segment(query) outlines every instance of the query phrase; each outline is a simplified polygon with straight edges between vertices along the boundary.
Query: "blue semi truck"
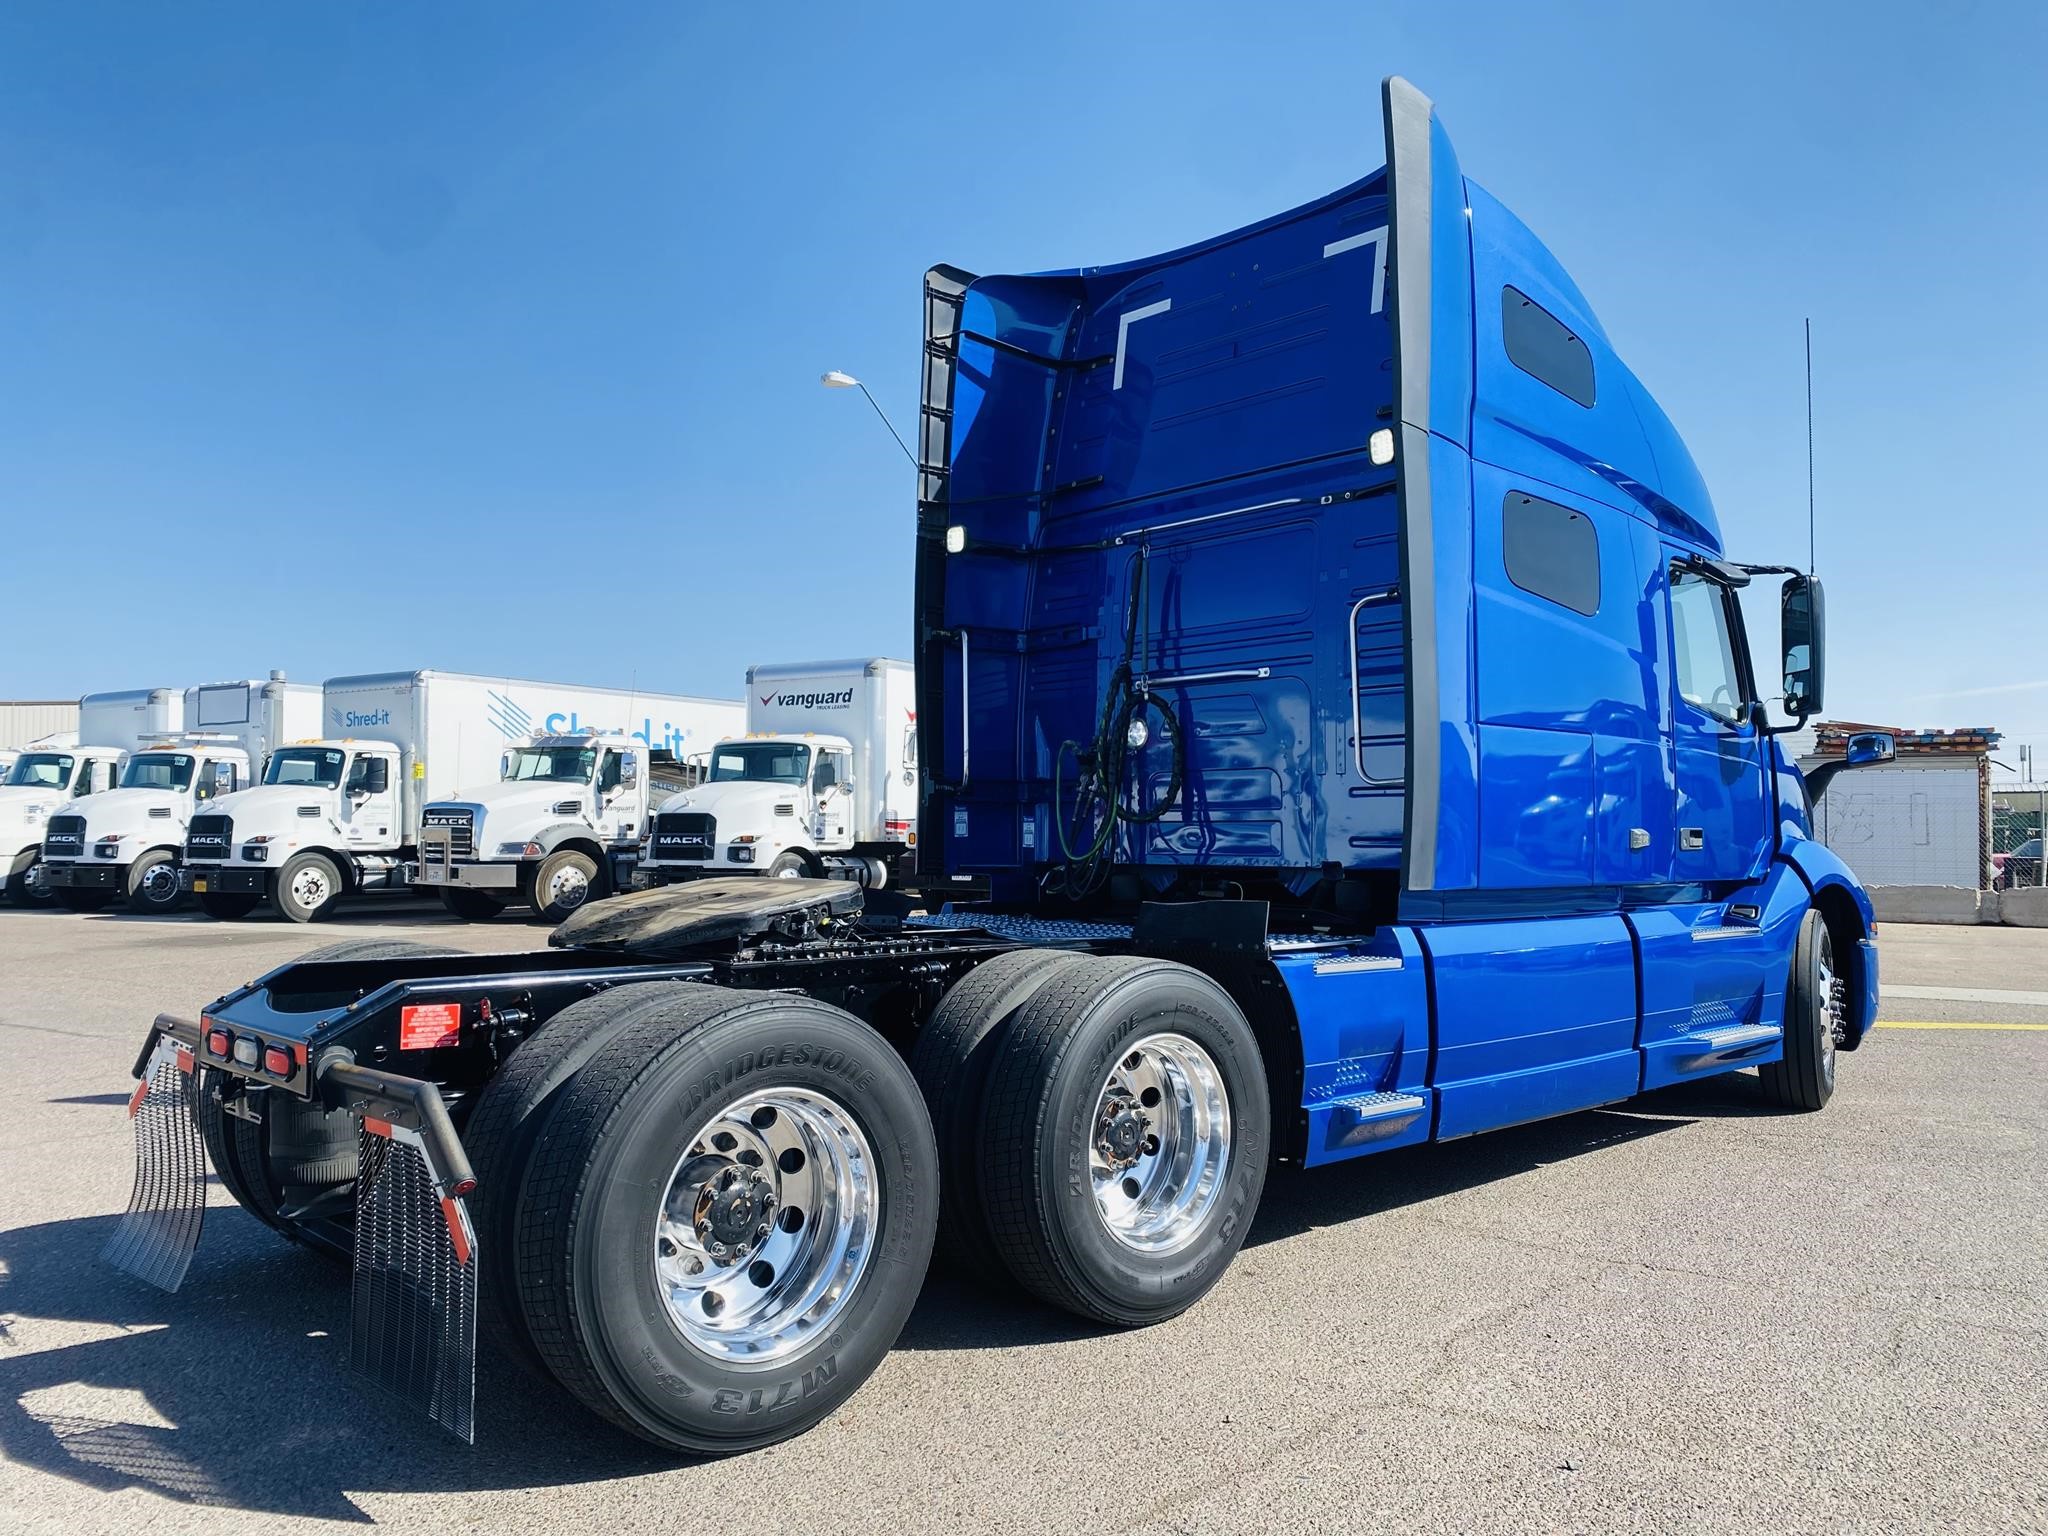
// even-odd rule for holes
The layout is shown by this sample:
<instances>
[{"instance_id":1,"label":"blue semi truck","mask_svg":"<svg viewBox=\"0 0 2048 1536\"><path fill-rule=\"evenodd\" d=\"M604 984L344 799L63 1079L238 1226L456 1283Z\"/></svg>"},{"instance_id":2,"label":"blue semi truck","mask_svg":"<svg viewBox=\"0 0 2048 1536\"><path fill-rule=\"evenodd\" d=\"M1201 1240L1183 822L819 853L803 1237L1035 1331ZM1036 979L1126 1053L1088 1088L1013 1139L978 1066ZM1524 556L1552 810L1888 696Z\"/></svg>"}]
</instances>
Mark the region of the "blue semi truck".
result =
<instances>
[{"instance_id":1,"label":"blue semi truck","mask_svg":"<svg viewBox=\"0 0 2048 1536\"><path fill-rule=\"evenodd\" d=\"M797 1434L847 1399L894 1344L931 1258L1110 1325L1159 1323L1200 1300L1241 1246L1273 1165L1314 1166L1615 1102L1664 1085L1755 1067L1767 1099L1817 1111L1875 1017L1879 976L1869 900L1811 830L1812 795L1778 734L1822 703L1823 594L1810 573L1731 560L1688 451L1544 245L1463 173L1428 100L1397 78L1384 85L1388 166L1329 197L1203 244L1121 266L982 278L942 265L927 274L915 612L919 648L920 887L908 896L829 881L706 881L591 903L535 954L476 956L377 942L312 953L184 1016L159 1015L138 1060L136 1188L108 1258L175 1290L198 1244L208 1167L258 1220L352 1264L351 1364L469 1437L479 1335L559 1380L594 1412L655 1443L702 1455L744 1450ZM1829 771L1890 756L1872 735Z\"/></svg>"}]
</instances>

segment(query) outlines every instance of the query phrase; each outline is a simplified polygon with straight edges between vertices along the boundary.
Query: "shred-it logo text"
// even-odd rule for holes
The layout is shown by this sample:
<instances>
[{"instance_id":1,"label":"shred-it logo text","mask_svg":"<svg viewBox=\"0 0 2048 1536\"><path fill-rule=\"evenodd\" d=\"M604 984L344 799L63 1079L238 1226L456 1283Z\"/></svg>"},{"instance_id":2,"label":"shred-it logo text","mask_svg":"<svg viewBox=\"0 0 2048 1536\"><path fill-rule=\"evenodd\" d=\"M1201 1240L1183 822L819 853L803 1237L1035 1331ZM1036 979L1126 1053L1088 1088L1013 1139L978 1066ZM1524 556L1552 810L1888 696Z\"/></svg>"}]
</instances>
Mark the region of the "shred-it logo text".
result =
<instances>
[{"instance_id":1,"label":"shred-it logo text","mask_svg":"<svg viewBox=\"0 0 2048 1536\"><path fill-rule=\"evenodd\" d=\"M820 693L783 692L760 696L763 706L803 709L843 709L851 706L854 689L850 686L843 690Z\"/></svg>"}]
</instances>

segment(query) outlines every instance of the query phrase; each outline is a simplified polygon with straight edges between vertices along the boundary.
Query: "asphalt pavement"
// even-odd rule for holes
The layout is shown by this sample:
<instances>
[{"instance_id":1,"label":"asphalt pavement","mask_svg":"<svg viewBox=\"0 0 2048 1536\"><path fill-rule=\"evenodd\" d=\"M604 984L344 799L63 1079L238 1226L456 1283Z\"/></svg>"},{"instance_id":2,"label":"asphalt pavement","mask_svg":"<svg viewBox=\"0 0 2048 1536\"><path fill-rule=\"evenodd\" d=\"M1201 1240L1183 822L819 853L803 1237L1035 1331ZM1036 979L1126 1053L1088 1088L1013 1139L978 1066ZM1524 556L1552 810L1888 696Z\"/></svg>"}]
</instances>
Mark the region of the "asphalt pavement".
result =
<instances>
[{"instance_id":1,"label":"asphalt pavement","mask_svg":"<svg viewBox=\"0 0 2048 1536\"><path fill-rule=\"evenodd\" d=\"M1839 1092L1818 1116L1776 1113L1743 1076L1663 1092L1625 1106L1272 1181L1245 1251L1210 1298L1180 1320L1138 1333L1105 1332L1029 1302L931 1280L895 1353L841 1413L798 1441L725 1463L679 1464L613 1432L556 1391L487 1356L473 1448L354 1384L346 1371L347 1274L267 1233L219 1193L184 1290L165 1297L95 1263L129 1188L128 1073L148 1018L161 1007L188 1009L297 952L348 937L406 936L494 952L542 944L544 930L515 920L465 927L418 908L389 907L320 927L0 911L0 1531L251 1532L371 1522L398 1529L935 1532L1919 1530L2048 1531L2048 1231L2043 1126L2048 1116L2048 931L1886 927L1884 1028L1842 1062Z\"/></svg>"}]
</instances>

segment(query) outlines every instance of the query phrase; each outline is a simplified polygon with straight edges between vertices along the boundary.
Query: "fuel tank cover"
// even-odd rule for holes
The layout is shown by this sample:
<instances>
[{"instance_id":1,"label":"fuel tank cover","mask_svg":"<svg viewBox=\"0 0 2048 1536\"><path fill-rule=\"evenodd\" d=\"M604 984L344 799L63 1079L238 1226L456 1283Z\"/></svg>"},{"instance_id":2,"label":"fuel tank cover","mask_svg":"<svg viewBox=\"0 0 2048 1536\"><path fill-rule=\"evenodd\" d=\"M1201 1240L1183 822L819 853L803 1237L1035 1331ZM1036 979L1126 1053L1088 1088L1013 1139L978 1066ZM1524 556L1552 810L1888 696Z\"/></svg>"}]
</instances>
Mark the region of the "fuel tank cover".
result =
<instances>
[{"instance_id":1,"label":"fuel tank cover","mask_svg":"<svg viewBox=\"0 0 2048 1536\"><path fill-rule=\"evenodd\" d=\"M703 879L605 899L586 905L553 930L549 942L553 947L619 950L652 956L671 956L709 944L769 937L799 940L856 920L863 909L862 889L851 881L808 878L783 879L754 876Z\"/></svg>"}]
</instances>

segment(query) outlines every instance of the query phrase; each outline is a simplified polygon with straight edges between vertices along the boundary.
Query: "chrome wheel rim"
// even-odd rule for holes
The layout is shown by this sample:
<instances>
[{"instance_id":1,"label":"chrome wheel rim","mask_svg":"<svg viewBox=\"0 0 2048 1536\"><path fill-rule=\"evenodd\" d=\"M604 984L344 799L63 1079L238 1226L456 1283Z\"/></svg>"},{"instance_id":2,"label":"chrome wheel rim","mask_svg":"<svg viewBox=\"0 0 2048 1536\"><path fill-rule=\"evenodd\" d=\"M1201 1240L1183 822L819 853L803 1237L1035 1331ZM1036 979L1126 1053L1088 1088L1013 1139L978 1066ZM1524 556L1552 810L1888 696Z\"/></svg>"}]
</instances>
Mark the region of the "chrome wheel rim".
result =
<instances>
[{"instance_id":1,"label":"chrome wheel rim","mask_svg":"<svg viewBox=\"0 0 2048 1536\"><path fill-rule=\"evenodd\" d=\"M792 865L773 871L774 878L791 879L803 878L804 870L802 864L792 864Z\"/></svg>"},{"instance_id":2,"label":"chrome wheel rim","mask_svg":"<svg viewBox=\"0 0 2048 1536\"><path fill-rule=\"evenodd\" d=\"M146 898L152 902L161 904L174 900L179 893L178 870L172 865L167 863L157 865L146 871L142 883L142 891Z\"/></svg>"},{"instance_id":3,"label":"chrome wheel rim","mask_svg":"<svg viewBox=\"0 0 2048 1536\"><path fill-rule=\"evenodd\" d=\"M330 893L330 885L325 875L318 868L307 867L295 872L289 886L290 894L297 905L308 908L317 907L326 901Z\"/></svg>"},{"instance_id":4,"label":"chrome wheel rim","mask_svg":"<svg viewBox=\"0 0 2048 1536\"><path fill-rule=\"evenodd\" d=\"M1843 980L1835 974L1831 933L1823 926L1816 948L1816 992L1820 1001L1819 1036L1820 1064L1823 1076L1831 1085L1835 1076L1837 1047L1842 1031L1842 1012L1845 988Z\"/></svg>"},{"instance_id":5,"label":"chrome wheel rim","mask_svg":"<svg viewBox=\"0 0 2048 1536\"><path fill-rule=\"evenodd\" d=\"M1232 1156L1232 1116L1221 1074L1205 1049L1183 1034L1164 1032L1145 1037L1128 1046L1101 1086L1090 1132L1089 1163L1096 1208L1112 1237L1127 1248L1153 1255L1171 1254L1192 1244L1221 1195Z\"/></svg>"},{"instance_id":6,"label":"chrome wheel rim","mask_svg":"<svg viewBox=\"0 0 2048 1536\"><path fill-rule=\"evenodd\" d=\"M741 1363L774 1361L830 1329L851 1298L871 1259L880 1224L879 1168L865 1133L846 1109L821 1093L778 1087L727 1103L702 1125L667 1181L653 1245L654 1281L672 1322L687 1343L716 1360Z\"/></svg>"},{"instance_id":7,"label":"chrome wheel rim","mask_svg":"<svg viewBox=\"0 0 2048 1536\"><path fill-rule=\"evenodd\" d=\"M25 888L31 899L44 900L49 898L51 889L47 881L47 869L38 857L24 874Z\"/></svg>"},{"instance_id":8,"label":"chrome wheel rim","mask_svg":"<svg viewBox=\"0 0 2048 1536\"><path fill-rule=\"evenodd\" d=\"M549 905L560 908L574 908L581 905L589 895L589 878L581 869L573 865L566 864L553 873L548 883Z\"/></svg>"}]
</instances>

